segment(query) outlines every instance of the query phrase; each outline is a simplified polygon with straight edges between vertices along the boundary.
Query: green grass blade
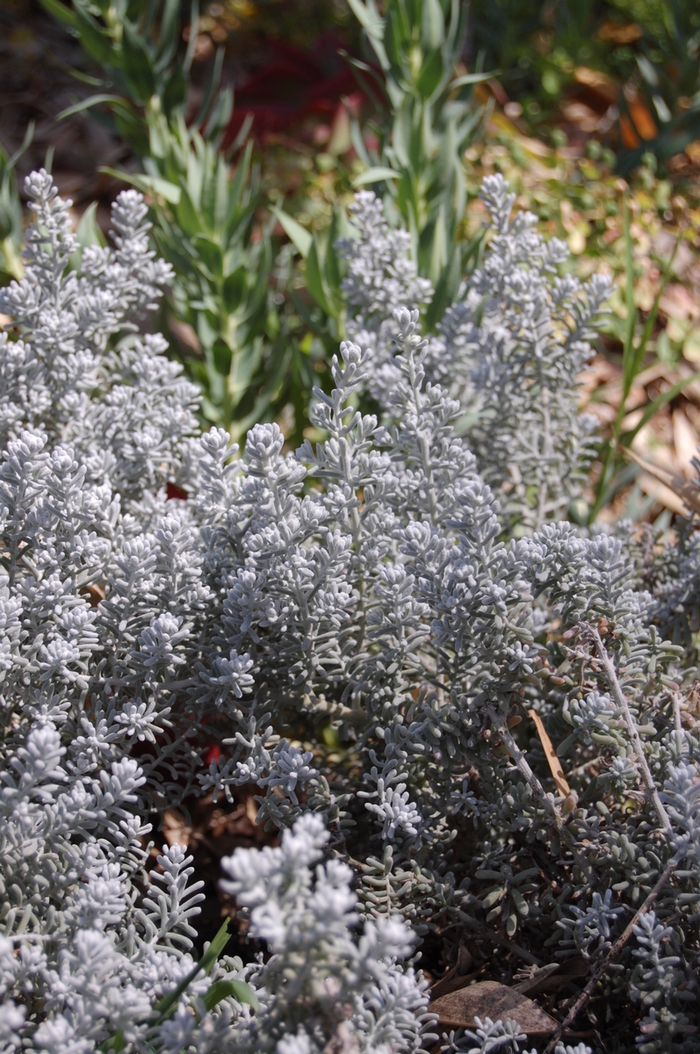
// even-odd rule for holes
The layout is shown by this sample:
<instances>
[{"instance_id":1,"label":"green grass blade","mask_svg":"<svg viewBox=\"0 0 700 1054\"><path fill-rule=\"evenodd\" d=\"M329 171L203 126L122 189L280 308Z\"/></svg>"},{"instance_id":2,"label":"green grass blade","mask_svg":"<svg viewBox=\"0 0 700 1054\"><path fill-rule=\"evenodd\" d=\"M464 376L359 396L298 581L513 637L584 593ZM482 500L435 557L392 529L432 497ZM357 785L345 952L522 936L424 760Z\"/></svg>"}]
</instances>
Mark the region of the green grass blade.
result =
<instances>
[{"instance_id":1,"label":"green grass blade","mask_svg":"<svg viewBox=\"0 0 700 1054\"><path fill-rule=\"evenodd\" d=\"M162 1021L170 1011L174 1009L180 997L201 971L208 973L223 951L230 938L230 919L227 918L217 933L207 950L198 962L174 990L159 1001L156 1005L155 1009L159 1016L158 1021Z\"/></svg>"},{"instance_id":2,"label":"green grass blade","mask_svg":"<svg viewBox=\"0 0 700 1054\"><path fill-rule=\"evenodd\" d=\"M622 446L629 446L634 438L657 411L672 400L683 391L686 386L692 382L700 380L700 372L696 372L690 376L682 379L648 403L638 424L632 429L620 435L618 443Z\"/></svg>"}]
</instances>

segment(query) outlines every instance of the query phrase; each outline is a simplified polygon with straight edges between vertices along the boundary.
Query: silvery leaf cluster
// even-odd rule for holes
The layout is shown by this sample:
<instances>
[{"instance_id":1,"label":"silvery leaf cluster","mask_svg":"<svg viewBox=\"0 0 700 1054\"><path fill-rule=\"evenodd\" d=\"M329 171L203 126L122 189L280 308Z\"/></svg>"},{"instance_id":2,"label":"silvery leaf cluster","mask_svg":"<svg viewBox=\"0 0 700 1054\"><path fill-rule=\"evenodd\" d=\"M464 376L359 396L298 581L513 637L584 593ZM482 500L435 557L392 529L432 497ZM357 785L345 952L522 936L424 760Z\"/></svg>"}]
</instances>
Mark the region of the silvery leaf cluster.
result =
<instances>
[{"instance_id":1,"label":"silvery leaf cluster","mask_svg":"<svg viewBox=\"0 0 700 1054\"><path fill-rule=\"evenodd\" d=\"M592 356L591 340L611 289L609 278L596 274L585 284L569 273L562 277L557 272L568 257L567 246L556 238L546 242L536 230L537 218L529 212L512 213L515 197L500 174L484 178L480 195L490 217L487 245L480 267L463 283L458 301L449 307L428 342L423 357L428 381L442 386L462 405L460 431L466 431L483 479L498 492L502 513L511 524L533 528L562 516L579 496L591 461L593 419L577 412L577 380ZM368 190L357 194L351 214L359 236L340 240L338 248L348 261L349 275L343 282L348 306L348 333L368 351L368 390L383 408L389 407L400 370L395 360L394 330L388 306L422 307L434 294L428 282L418 276L411 258L409 232L389 229L380 200Z\"/></svg>"},{"instance_id":2,"label":"silvery leaf cluster","mask_svg":"<svg viewBox=\"0 0 700 1054\"><path fill-rule=\"evenodd\" d=\"M28 180L37 220L29 230L26 277L0 294L0 309L13 319L0 349L2 445L0 472L0 702L3 724L0 806L2 1038L6 1051L268 1051L280 1054L422 1051L439 1040L417 954L426 936L443 937L448 963L461 934L489 964L497 949L531 947L563 964L573 956L600 963L672 860L676 869L615 967L613 994L633 1017L640 1051L685 1051L697 1015L699 770L692 664L693 526L646 549L630 525L588 532L559 521L583 469L586 426L576 415L576 378L589 356L588 333L604 294L604 282L582 289L555 273L564 251L540 238L530 217L515 216L503 182L492 178L483 190L495 223L491 247L437 337L421 332L420 309L430 292L409 263L406 238L388 228L371 194L358 198L359 246L350 245L349 303L356 321L332 363L333 391L317 391L312 421L319 439L291 452L277 423L257 423L240 452L221 428L199 434L196 393L144 320L170 276L151 254L142 200L129 191L115 204L113 248L77 251L67 211L44 172ZM222 881L263 953L252 965L225 956L211 974L196 973L164 1011L162 1002L191 974L202 890L185 845L152 846L149 818L200 794L228 802L254 787L259 821L280 843L224 859ZM485 1015L461 1036L442 1037L445 1050L516 1050L526 1042L517 1021L495 1022ZM211 1006L210 985L245 980L256 992L259 1011L237 1001L233 987ZM553 780L533 713L558 750L570 793ZM556 450L549 462L536 441L546 408ZM687 631L682 640L668 639L672 597ZM471 398L479 410L471 430L461 428ZM362 409L367 390L380 402L379 417Z\"/></svg>"}]
</instances>

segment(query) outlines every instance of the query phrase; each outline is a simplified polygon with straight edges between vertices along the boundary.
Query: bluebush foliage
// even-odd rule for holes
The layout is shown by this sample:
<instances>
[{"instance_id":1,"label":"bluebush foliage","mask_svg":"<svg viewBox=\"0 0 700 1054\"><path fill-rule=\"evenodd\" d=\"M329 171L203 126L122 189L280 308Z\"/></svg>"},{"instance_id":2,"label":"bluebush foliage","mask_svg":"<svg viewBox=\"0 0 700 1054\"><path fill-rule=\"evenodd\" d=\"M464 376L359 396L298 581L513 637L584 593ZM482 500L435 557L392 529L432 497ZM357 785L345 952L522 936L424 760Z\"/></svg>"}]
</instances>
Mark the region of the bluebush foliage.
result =
<instances>
[{"instance_id":1,"label":"bluebush foliage","mask_svg":"<svg viewBox=\"0 0 700 1054\"><path fill-rule=\"evenodd\" d=\"M310 1053L339 1051L518 1050L527 1041L517 1022L484 1020L441 1039L416 956L422 937L467 932L490 945L560 962L578 956L595 969L670 864L668 879L606 977L609 1013L625 1017L629 1052L692 1051L696 1016L700 879L700 777L695 694L697 537L692 520L666 543L633 526L584 531L559 518L580 493L592 454L590 423L578 416L576 383L608 285L556 277L564 249L538 237L531 216L510 216L513 200L499 176L484 184L494 233L483 263L432 338L421 335L418 309L432 293L411 267L406 236L388 230L376 198L357 196L358 238L346 242L349 337L332 363L333 393L317 392L312 422L325 439L288 452L277 424L257 424L240 454L223 429L198 434L198 395L145 322L171 274L150 252L143 202L133 190L120 194L113 211L113 248L79 250L63 203L43 171L27 180L36 218L28 233L26 277L0 293L0 309L14 319L0 347L0 683L2 718L0 826L2 1050L79 1054L97 1050ZM258 822L282 832L278 847L238 851L222 862L222 884L267 952L252 965L224 955L207 976L191 957L202 891L185 846L165 847L152 868L149 816L200 792L230 799L253 783L258 788ZM537 714L557 748L571 786L553 780L530 714ZM364 390L380 403L380 417L355 409ZM205 766L206 742L218 742L222 755ZM559 1045L557 1054L586 1054L590 1047ZM240 1000L245 980L260 1006ZM167 499L174 483L187 501Z\"/></svg>"}]
</instances>

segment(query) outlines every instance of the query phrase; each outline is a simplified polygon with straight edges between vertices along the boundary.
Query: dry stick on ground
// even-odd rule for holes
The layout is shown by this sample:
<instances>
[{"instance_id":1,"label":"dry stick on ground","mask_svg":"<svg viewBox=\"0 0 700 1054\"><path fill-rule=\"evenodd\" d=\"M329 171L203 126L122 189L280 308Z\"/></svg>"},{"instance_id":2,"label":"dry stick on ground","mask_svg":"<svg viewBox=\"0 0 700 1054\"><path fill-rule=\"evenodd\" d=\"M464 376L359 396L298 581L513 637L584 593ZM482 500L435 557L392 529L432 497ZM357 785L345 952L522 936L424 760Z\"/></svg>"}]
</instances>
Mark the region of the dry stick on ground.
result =
<instances>
[{"instance_id":1,"label":"dry stick on ground","mask_svg":"<svg viewBox=\"0 0 700 1054\"><path fill-rule=\"evenodd\" d=\"M578 1015L588 1002L598 982L611 963L619 956L633 932L633 928L638 922L640 917L650 909L666 883L685 855L687 851L685 847L675 854L658 880L656 884L621 935L611 947L603 962L599 965L569 1011L564 1020L558 1026L552 1036L543 1054L553 1054L556 1045L565 1031L571 1026Z\"/></svg>"}]
</instances>

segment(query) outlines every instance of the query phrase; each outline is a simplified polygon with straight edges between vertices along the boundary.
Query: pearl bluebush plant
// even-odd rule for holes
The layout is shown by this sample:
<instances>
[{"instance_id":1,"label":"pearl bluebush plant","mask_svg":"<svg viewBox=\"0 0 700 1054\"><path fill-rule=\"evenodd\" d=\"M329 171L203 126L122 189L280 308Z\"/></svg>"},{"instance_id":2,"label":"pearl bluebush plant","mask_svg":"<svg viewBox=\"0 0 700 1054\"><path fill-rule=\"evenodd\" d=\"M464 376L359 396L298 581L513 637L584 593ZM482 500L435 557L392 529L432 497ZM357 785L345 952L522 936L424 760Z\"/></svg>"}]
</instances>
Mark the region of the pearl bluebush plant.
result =
<instances>
[{"instance_id":1,"label":"pearl bluebush plant","mask_svg":"<svg viewBox=\"0 0 700 1054\"><path fill-rule=\"evenodd\" d=\"M268 1051L283 1054L359 1051L517 1051L528 1041L518 1022L482 1018L441 1038L415 952L441 940L448 965L464 939L490 975L512 982L511 958L499 973L490 961L495 947L530 965L577 963L608 987L586 1007L589 1019L622 1053L695 1050L700 882L700 778L694 678L695 524L665 543L623 524L614 531L582 531L556 518L574 496L590 450L576 411L575 378L589 355L586 339L606 289L552 276L562 250L540 241L530 219L514 217L502 180L485 184L495 228L492 249L433 339L421 336L418 307L431 293L407 261L405 235L387 230L375 198L359 196L360 244L348 247L350 335L332 364L334 391L317 395L312 422L325 438L288 453L277 424L257 424L240 454L223 429L197 434L198 393L164 355L164 341L136 328L170 276L149 252L143 202L133 191L120 195L113 212L114 248L78 250L66 210L44 172L27 181L37 221L29 230L26 278L0 292L0 309L14 320L0 347L0 555L1 796L0 1039L6 1051ZM185 846L165 846L152 867L149 817L199 792L231 800L255 784L261 824L281 832L279 846L238 851L222 862L222 883L266 952L251 965L223 955L208 974L191 957L202 890ZM552 779L533 713L557 748L570 785ZM457 429L470 391L479 416L464 436ZM545 416L556 448L548 461L536 443ZM383 418L355 409L365 389L379 400ZM587 1054L591 1047L561 1043L556 1054ZM212 741L222 754L204 765Z\"/></svg>"},{"instance_id":2,"label":"pearl bluebush plant","mask_svg":"<svg viewBox=\"0 0 700 1054\"><path fill-rule=\"evenodd\" d=\"M438 327L438 334L428 339L422 358L428 381L440 385L461 403L470 444L483 479L498 492L501 514L511 524L534 528L563 515L582 488L592 456L591 432L595 421L577 412L577 379L592 354L590 343L601 309L610 292L610 280L597 274L583 285L571 274L558 278L557 267L569 257L566 245L555 238L546 243L535 230L537 218L523 211L511 216L515 198L501 175L485 177L480 195L491 217L491 238L482 264L464 284L458 301L448 309ZM383 408L389 407L400 371L395 359L396 344L390 307L419 307L433 298L430 282L418 276L409 254L409 233L389 229L380 200L370 191L359 193L351 210L359 237L338 242L339 252L348 259L348 277L343 281L348 304L348 333L367 350L368 389Z\"/></svg>"}]
</instances>

